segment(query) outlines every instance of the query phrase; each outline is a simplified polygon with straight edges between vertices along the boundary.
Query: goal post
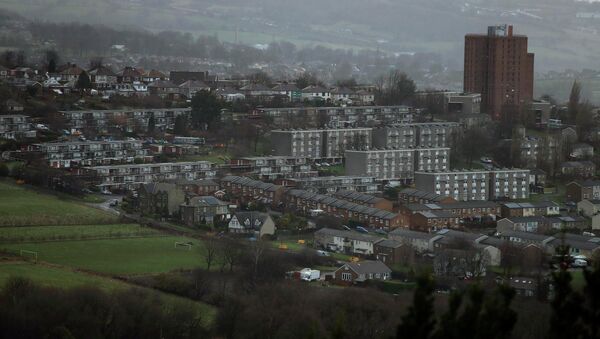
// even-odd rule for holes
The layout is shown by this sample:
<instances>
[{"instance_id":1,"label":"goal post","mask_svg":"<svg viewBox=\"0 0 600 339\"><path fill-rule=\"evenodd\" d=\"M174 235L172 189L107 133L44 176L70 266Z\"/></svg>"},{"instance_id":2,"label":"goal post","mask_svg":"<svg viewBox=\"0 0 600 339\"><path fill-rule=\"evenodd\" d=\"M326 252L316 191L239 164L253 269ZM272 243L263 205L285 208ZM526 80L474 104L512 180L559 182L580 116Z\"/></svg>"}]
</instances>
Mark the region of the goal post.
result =
<instances>
[{"instance_id":1,"label":"goal post","mask_svg":"<svg viewBox=\"0 0 600 339\"><path fill-rule=\"evenodd\" d=\"M187 250L190 251L191 251L192 247L192 243L186 242L175 242L174 244L174 248L176 249L180 247L187 247Z\"/></svg>"},{"instance_id":2,"label":"goal post","mask_svg":"<svg viewBox=\"0 0 600 339\"><path fill-rule=\"evenodd\" d=\"M32 258L36 263L38 260L38 252L34 251L24 250L20 250L19 253L20 256L24 258Z\"/></svg>"}]
</instances>

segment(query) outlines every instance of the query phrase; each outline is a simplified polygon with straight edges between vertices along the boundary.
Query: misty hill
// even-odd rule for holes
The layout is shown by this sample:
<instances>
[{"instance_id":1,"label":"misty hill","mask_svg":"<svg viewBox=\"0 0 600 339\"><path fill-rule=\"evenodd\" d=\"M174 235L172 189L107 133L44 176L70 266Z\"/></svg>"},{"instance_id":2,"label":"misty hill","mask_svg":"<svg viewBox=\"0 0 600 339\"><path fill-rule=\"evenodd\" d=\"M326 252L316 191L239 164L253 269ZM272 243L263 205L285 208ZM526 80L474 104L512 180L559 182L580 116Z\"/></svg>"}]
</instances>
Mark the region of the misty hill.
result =
<instances>
[{"instance_id":1,"label":"misty hill","mask_svg":"<svg viewBox=\"0 0 600 339\"><path fill-rule=\"evenodd\" d=\"M216 35L220 40L241 42L251 44L265 44L275 40L287 40L300 45L323 45L348 48L377 48L393 52L437 52L448 65L456 69L462 68L463 35L469 32L485 32L488 25L503 23L515 24L517 33L529 35L532 49L537 54L536 71L570 68L600 68L600 63L595 56L600 52L600 3L592 4L570 0L471 0L369 0L188 0L3 0L0 8L14 11L31 20L44 20L62 22L76 21L118 27L137 27L152 30L180 30L198 34Z\"/></svg>"}]
</instances>

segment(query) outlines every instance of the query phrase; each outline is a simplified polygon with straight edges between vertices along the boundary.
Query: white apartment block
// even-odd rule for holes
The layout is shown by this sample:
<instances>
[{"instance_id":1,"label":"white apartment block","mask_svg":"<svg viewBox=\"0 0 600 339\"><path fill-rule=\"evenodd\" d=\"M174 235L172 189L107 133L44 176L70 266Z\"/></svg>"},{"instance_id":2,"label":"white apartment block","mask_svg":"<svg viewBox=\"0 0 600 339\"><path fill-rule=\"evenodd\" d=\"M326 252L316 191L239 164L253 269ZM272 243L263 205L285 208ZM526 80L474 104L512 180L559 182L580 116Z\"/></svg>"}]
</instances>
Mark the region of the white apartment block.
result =
<instances>
[{"instance_id":1,"label":"white apartment block","mask_svg":"<svg viewBox=\"0 0 600 339\"><path fill-rule=\"evenodd\" d=\"M389 180L393 179L404 180L408 180L412 179L414 171L415 154L414 150L408 149L400 149L396 150L379 150L357 151L346 151L346 175L358 175L375 177L380 180Z\"/></svg>"},{"instance_id":2,"label":"white apartment block","mask_svg":"<svg viewBox=\"0 0 600 339\"><path fill-rule=\"evenodd\" d=\"M309 162L307 158L299 157L271 156L265 156L261 157L244 157L231 160L229 165L232 170L245 170L259 177L260 179L273 180L280 178L297 178L314 177L318 176L318 171L313 170L312 166Z\"/></svg>"},{"instance_id":3,"label":"white apartment block","mask_svg":"<svg viewBox=\"0 0 600 339\"><path fill-rule=\"evenodd\" d=\"M493 200L502 198L517 199L527 199L529 196L529 184L528 180L529 174L529 170L521 169L498 169L490 172L490 199Z\"/></svg>"},{"instance_id":4,"label":"white apartment block","mask_svg":"<svg viewBox=\"0 0 600 339\"><path fill-rule=\"evenodd\" d=\"M489 199L489 189L490 175L489 171L484 171L471 170L469 171L449 171L427 172L415 172L415 188L422 191L451 197L459 201L465 201L480 200L484 201Z\"/></svg>"},{"instance_id":5,"label":"white apartment block","mask_svg":"<svg viewBox=\"0 0 600 339\"><path fill-rule=\"evenodd\" d=\"M36 138L36 131L34 130L29 122L29 117L24 115L20 115L0 115L0 139L11 139L13 140L25 138Z\"/></svg>"},{"instance_id":6,"label":"white apartment block","mask_svg":"<svg viewBox=\"0 0 600 339\"><path fill-rule=\"evenodd\" d=\"M275 154L279 156L300 157L304 157L316 159L322 158L322 148L323 130L275 130L271 132L272 146Z\"/></svg>"},{"instance_id":7,"label":"white apartment block","mask_svg":"<svg viewBox=\"0 0 600 339\"><path fill-rule=\"evenodd\" d=\"M146 157L150 158L147 150L143 148L143 144L141 140L125 140L123 141L87 141L65 142L42 143L33 145L32 149L42 153L50 166L56 168L67 168L79 166L94 166L107 165L115 163L133 163L136 158L147 160Z\"/></svg>"},{"instance_id":8,"label":"white apartment block","mask_svg":"<svg viewBox=\"0 0 600 339\"><path fill-rule=\"evenodd\" d=\"M457 123L449 122L435 122L431 123L421 123L397 124L375 129L373 132L373 146L380 148L390 148L395 149L421 147L446 147L450 146L452 132L460 127Z\"/></svg>"},{"instance_id":9,"label":"white apartment block","mask_svg":"<svg viewBox=\"0 0 600 339\"><path fill-rule=\"evenodd\" d=\"M380 186L377 182L375 177L351 176L330 176L328 177L315 177L295 179L291 180L296 188L299 189L305 190L312 193L327 194L336 192L342 190L354 191L364 193L376 193L381 191Z\"/></svg>"},{"instance_id":10,"label":"white apartment block","mask_svg":"<svg viewBox=\"0 0 600 339\"><path fill-rule=\"evenodd\" d=\"M417 148L414 150L415 154L415 165L414 167L415 171L445 171L449 169L450 155L450 148L444 147L437 148Z\"/></svg>"},{"instance_id":11,"label":"white apartment block","mask_svg":"<svg viewBox=\"0 0 600 339\"><path fill-rule=\"evenodd\" d=\"M282 127L289 127L289 123L295 119L300 118L304 119L307 125L318 125L320 128L326 125L330 127L340 127L346 124L353 124L363 126L368 122L399 123L408 123L412 122L417 111L413 108L406 106L398 105L400 106L363 106L333 107L298 107L276 108L263 108L258 111L260 114L271 119L275 125Z\"/></svg>"},{"instance_id":12,"label":"white apartment block","mask_svg":"<svg viewBox=\"0 0 600 339\"><path fill-rule=\"evenodd\" d=\"M554 137L539 138L530 136L526 136L526 137L518 139L518 145L520 149L520 158L521 166L528 168L536 168L540 162L553 161L555 159L560 157L561 149L560 142Z\"/></svg>"},{"instance_id":13,"label":"white apartment block","mask_svg":"<svg viewBox=\"0 0 600 339\"><path fill-rule=\"evenodd\" d=\"M448 196L460 201L485 200L493 200L505 198L512 199L525 199L529 197L529 184L527 180L529 174L529 170L519 169L499 169L490 171L485 170L445 171L423 172L415 172L415 183L416 189L431 193Z\"/></svg>"},{"instance_id":14,"label":"white apartment block","mask_svg":"<svg viewBox=\"0 0 600 339\"><path fill-rule=\"evenodd\" d=\"M271 131L271 140L274 153L279 156L298 157L305 157L315 159L342 159L347 149L369 149L371 146L372 132L372 128L341 128L339 129L311 129L303 130L299 129L283 130L275 130Z\"/></svg>"},{"instance_id":15,"label":"white apartment block","mask_svg":"<svg viewBox=\"0 0 600 339\"><path fill-rule=\"evenodd\" d=\"M212 179L216 177L216 169L213 163L205 161L199 161L195 162L163 163L100 166L85 168L82 171L88 181L94 184L101 189L133 189L138 187L139 185L153 182L178 179L189 180Z\"/></svg>"},{"instance_id":16,"label":"white apartment block","mask_svg":"<svg viewBox=\"0 0 600 339\"><path fill-rule=\"evenodd\" d=\"M407 182L413 181L415 170L434 170L439 171L448 170L450 150L449 148L418 148L414 149L376 149L361 151L350 150L346 151L346 174L351 175L373 176L380 180L401 180Z\"/></svg>"},{"instance_id":17,"label":"white apartment block","mask_svg":"<svg viewBox=\"0 0 600 339\"><path fill-rule=\"evenodd\" d=\"M78 129L89 128L94 128L100 130L104 130L110 128L125 128L130 132L136 129L146 131L150 117L154 117L156 130L173 129L176 116L190 114L192 108L175 108L153 109L143 109L97 110L60 111L68 123L70 128Z\"/></svg>"},{"instance_id":18,"label":"white apartment block","mask_svg":"<svg viewBox=\"0 0 600 339\"><path fill-rule=\"evenodd\" d=\"M353 149L368 149L371 147L372 133L372 128L354 128L350 129L328 129L323 131L324 138L323 139L323 156L326 158L343 158L346 150Z\"/></svg>"}]
</instances>

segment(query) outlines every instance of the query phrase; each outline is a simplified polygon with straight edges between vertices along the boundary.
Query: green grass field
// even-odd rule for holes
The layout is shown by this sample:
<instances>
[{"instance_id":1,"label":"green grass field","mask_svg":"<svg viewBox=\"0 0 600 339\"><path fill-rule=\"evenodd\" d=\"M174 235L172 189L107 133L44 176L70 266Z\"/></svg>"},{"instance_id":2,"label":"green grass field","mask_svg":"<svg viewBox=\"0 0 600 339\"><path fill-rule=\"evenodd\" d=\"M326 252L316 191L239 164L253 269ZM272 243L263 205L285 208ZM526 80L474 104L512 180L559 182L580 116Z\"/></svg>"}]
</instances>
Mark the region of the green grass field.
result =
<instances>
[{"instance_id":1,"label":"green grass field","mask_svg":"<svg viewBox=\"0 0 600 339\"><path fill-rule=\"evenodd\" d=\"M38 253L38 260L50 263L109 274L122 275L161 273L179 269L191 269L201 267L205 265L203 257L203 247L198 240L188 238L167 236L163 237L74 241L35 243L9 244L0 245L0 249L18 254L20 250L34 251ZM175 247L175 242L190 242L194 244L190 251L185 247Z\"/></svg>"},{"instance_id":2,"label":"green grass field","mask_svg":"<svg viewBox=\"0 0 600 339\"><path fill-rule=\"evenodd\" d=\"M51 195L40 193L21 187L7 183L0 182L0 226L56 225L104 224L116 222L117 218L103 211L72 201Z\"/></svg>"},{"instance_id":3,"label":"green grass field","mask_svg":"<svg viewBox=\"0 0 600 339\"><path fill-rule=\"evenodd\" d=\"M111 291L117 289L128 289L134 286L121 281L87 274L66 269L39 265L23 262L9 262L0 264L0 288L11 277L21 277L29 279L44 286L60 288L70 288L84 286L92 286L97 287L105 291ZM171 307L192 307L198 310L199 313L208 325L213 321L217 310L213 307L203 303L196 302L169 294L153 291L161 297L166 306ZM135 286L135 288L146 289L144 288Z\"/></svg>"},{"instance_id":4,"label":"green grass field","mask_svg":"<svg viewBox=\"0 0 600 339\"><path fill-rule=\"evenodd\" d=\"M135 237L148 236L161 234L158 230L134 224L111 224L109 225L84 225L62 226L34 226L4 227L0 228L0 243L15 242L56 241L57 240L83 240L93 238L112 238Z\"/></svg>"},{"instance_id":5,"label":"green grass field","mask_svg":"<svg viewBox=\"0 0 600 339\"><path fill-rule=\"evenodd\" d=\"M28 262L0 262L0 288L9 277L18 276L27 278L46 286L65 288L81 286L95 286L107 291L116 289L141 288L106 276L165 273L173 270L205 267L202 242L191 238L170 236L158 230L134 224L118 224L116 217L74 200L69 196L57 196L45 194L6 182L0 182L0 227L0 250L19 255L23 250L36 252L39 264ZM166 293L156 292L163 300L166 308L195 308L209 326L216 314L216 308ZM192 247L175 247L176 242L193 243ZM34 256L29 252L23 256L28 257Z\"/></svg>"}]
</instances>

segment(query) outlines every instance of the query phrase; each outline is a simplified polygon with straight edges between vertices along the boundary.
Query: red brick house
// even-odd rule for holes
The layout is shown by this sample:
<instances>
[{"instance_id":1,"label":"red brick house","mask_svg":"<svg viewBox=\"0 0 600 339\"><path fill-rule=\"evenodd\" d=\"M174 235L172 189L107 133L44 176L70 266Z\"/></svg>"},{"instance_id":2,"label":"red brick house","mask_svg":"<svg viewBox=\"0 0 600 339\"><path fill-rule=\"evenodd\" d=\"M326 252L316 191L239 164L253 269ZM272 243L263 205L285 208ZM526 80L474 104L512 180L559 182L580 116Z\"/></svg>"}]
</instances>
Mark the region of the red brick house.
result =
<instances>
[{"instance_id":1,"label":"red brick house","mask_svg":"<svg viewBox=\"0 0 600 339\"><path fill-rule=\"evenodd\" d=\"M367 261L353 262L345 263L345 264L333 272L333 280L336 284L345 285L351 285L365 282L369 280L376 280L383 281L391 279L392 270L390 268L380 261L376 261L366 260Z\"/></svg>"}]
</instances>

